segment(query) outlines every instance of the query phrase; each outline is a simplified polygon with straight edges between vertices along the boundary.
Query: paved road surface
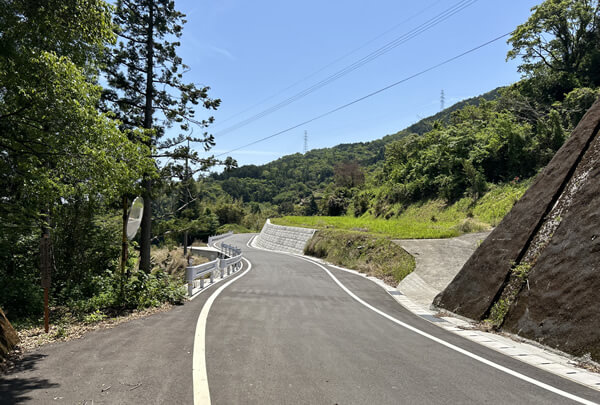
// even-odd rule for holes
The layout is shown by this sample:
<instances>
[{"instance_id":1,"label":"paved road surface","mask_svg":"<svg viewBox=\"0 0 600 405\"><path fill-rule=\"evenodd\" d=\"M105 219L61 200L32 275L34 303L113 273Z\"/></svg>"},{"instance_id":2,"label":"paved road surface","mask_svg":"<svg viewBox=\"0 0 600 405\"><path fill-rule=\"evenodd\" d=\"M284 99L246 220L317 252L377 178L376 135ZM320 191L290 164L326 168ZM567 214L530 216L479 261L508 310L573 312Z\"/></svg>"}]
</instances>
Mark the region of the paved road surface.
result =
<instances>
[{"instance_id":1,"label":"paved road surface","mask_svg":"<svg viewBox=\"0 0 600 405\"><path fill-rule=\"evenodd\" d=\"M247 248L248 235L236 235L226 241L244 247L245 255L253 264L251 271L225 289L215 300L208 315L206 331L206 366L212 404L454 404L459 403L554 404L571 403L567 398L498 370L409 330L375 312L351 297L321 267L297 257ZM130 322L112 329L93 332L80 340L47 346L28 356L20 371L0 378L0 403L47 403L142 404L154 403L184 404L193 402L192 373L192 355L197 318L206 300L219 289L218 284L191 302L169 312ZM366 303L396 319L481 357L553 387L594 402L600 402L600 393L547 373L447 332L405 310L380 287L358 276L334 269L328 269L339 281Z\"/></svg>"}]
</instances>

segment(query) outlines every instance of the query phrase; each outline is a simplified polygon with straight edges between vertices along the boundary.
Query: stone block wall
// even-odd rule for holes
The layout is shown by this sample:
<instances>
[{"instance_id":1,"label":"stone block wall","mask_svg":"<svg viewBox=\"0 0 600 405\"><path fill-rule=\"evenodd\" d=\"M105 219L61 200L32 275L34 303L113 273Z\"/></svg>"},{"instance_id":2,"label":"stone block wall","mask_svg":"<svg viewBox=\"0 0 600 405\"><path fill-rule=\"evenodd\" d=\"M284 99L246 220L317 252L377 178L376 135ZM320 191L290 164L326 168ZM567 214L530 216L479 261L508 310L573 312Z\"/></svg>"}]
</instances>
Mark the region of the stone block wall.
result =
<instances>
[{"instance_id":1,"label":"stone block wall","mask_svg":"<svg viewBox=\"0 0 600 405\"><path fill-rule=\"evenodd\" d=\"M271 224L270 220L268 218L260 233L257 237L254 243L259 247L270 250L283 251L298 254L302 254L307 243L312 237L316 229L283 226Z\"/></svg>"}]
</instances>

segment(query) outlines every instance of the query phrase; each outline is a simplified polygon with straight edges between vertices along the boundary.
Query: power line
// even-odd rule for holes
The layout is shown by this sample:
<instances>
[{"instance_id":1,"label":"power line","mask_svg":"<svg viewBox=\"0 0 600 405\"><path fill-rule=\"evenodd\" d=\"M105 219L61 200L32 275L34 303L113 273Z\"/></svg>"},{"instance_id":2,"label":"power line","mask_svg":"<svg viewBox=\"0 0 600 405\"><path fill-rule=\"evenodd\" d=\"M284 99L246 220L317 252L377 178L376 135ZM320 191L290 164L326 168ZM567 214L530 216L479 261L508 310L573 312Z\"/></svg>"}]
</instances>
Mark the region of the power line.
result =
<instances>
[{"instance_id":1,"label":"power line","mask_svg":"<svg viewBox=\"0 0 600 405\"><path fill-rule=\"evenodd\" d=\"M396 82L343 105L317 116L293 126L273 134L217 155L214 157L220 157L275 137L325 117L355 104L366 99L376 95L405 82L429 72L440 67L474 52L503 38L512 34L509 32L477 46L460 54L421 71Z\"/></svg>"},{"instance_id":2,"label":"power line","mask_svg":"<svg viewBox=\"0 0 600 405\"><path fill-rule=\"evenodd\" d=\"M353 71L377 58L439 24L471 5L479 0L461 0L459 2L422 24L399 37L374 51L364 57L304 90L257 114L239 122L223 130L216 133L215 136L220 136L238 129L248 124L274 112L306 96Z\"/></svg>"},{"instance_id":3,"label":"power line","mask_svg":"<svg viewBox=\"0 0 600 405\"><path fill-rule=\"evenodd\" d=\"M279 91L236 113L224 119L219 120L215 125L218 126L266 102L314 76L342 60L355 53L401 26L407 23L416 17L422 14L444 0L438 0L433 3L382 33L336 59L319 69Z\"/></svg>"}]
</instances>

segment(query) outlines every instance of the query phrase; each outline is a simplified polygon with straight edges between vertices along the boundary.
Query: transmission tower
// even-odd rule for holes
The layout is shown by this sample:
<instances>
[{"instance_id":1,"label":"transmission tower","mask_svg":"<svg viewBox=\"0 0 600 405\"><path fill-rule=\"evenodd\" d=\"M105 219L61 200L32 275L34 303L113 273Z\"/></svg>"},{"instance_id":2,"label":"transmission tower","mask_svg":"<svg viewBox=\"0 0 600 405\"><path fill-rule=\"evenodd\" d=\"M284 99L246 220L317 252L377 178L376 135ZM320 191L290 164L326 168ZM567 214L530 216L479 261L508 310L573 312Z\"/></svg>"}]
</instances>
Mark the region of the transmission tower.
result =
<instances>
[{"instance_id":1,"label":"transmission tower","mask_svg":"<svg viewBox=\"0 0 600 405\"><path fill-rule=\"evenodd\" d=\"M440 106L441 106L440 110L444 110L445 106L445 96L443 88L441 91L440 100Z\"/></svg>"},{"instance_id":2,"label":"transmission tower","mask_svg":"<svg viewBox=\"0 0 600 405\"><path fill-rule=\"evenodd\" d=\"M305 155L308 149L308 137L306 129L304 132L304 147L303 152Z\"/></svg>"}]
</instances>

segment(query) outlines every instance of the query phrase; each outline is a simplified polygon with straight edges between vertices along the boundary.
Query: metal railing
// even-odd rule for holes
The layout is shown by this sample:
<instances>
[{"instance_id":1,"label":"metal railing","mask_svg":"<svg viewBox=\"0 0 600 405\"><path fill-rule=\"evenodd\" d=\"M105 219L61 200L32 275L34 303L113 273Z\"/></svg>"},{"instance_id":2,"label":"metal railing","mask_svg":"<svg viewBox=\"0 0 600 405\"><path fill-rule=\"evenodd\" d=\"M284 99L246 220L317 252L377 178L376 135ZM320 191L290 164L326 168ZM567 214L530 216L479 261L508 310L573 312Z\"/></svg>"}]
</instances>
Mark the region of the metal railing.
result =
<instances>
[{"instance_id":1,"label":"metal railing","mask_svg":"<svg viewBox=\"0 0 600 405\"><path fill-rule=\"evenodd\" d=\"M208 237L208 241L207 243L209 246L214 242L229 236L233 235L233 231L230 231L224 234L210 236Z\"/></svg>"},{"instance_id":2,"label":"metal railing","mask_svg":"<svg viewBox=\"0 0 600 405\"><path fill-rule=\"evenodd\" d=\"M242 252L240 248L222 243L220 251L223 255L228 257L222 258L218 258L213 261L194 266L190 266L186 267L186 278L188 285L188 296L192 296L195 288L199 285L200 290L204 288L205 280L209 277L211 285L214 282L215 274L221 278L236 272L242 267Z\"/></svg>"}]
</instances>

